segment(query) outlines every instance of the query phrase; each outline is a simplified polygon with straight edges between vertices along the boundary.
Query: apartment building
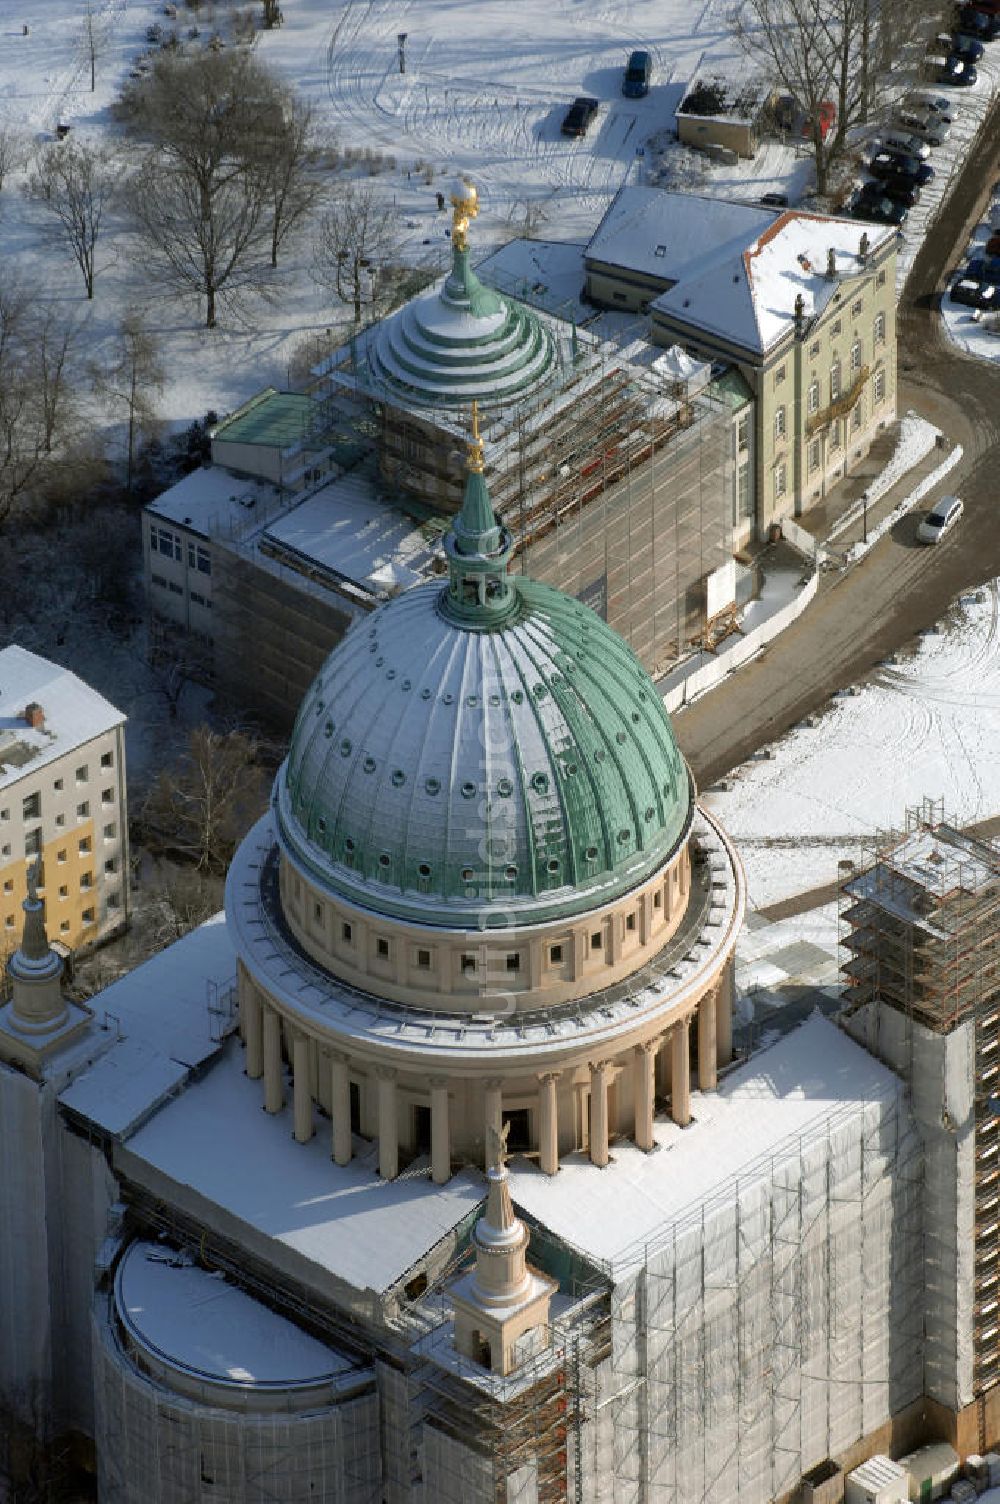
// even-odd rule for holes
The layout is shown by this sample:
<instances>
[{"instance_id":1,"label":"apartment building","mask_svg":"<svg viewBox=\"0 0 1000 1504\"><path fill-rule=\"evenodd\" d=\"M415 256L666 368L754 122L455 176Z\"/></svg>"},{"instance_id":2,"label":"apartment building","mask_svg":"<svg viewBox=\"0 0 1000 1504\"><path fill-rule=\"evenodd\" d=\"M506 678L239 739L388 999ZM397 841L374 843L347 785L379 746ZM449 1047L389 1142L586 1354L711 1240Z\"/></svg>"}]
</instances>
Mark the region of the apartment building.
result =
<instances>
[{"instance_id":1,"label":"apartment building","mask_svg":"<svg viewBox=\"0 0 1000 1504\"><path fill-rule=\"evenodd\" d=\"M124 735L125 716L73 673L16 645L0 650L0 953L9 952L20 939L29 865L40 863L38 886L50 937L67 951L87 950L125 928L129 917L128 848Z\"/></svg>"}]
</instances>

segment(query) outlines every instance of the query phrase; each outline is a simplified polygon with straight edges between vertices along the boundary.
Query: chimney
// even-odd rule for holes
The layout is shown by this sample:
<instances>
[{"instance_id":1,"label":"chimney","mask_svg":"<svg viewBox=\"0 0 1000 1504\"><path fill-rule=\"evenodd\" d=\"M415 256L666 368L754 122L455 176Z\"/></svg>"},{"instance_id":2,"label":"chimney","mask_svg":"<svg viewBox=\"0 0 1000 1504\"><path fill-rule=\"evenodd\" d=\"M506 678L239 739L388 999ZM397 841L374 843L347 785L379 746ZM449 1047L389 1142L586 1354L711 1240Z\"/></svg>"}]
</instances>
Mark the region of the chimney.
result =
<instances>
[{"instance_id":1,"label":"chimney","mask_svg":"<svg viewBox=\"0 0 1000 1504\"><path fill-rule=\"evenodd\" d=\"M861 236L859 246L859 261L863 266L866 262L869 254L870 246L869 235L865 231Z\"/></svg>"},{"instance_id":2,"label":"chimney","mask_svg":"<svg viewBox=\"0 0 1000 1504\"><path fill-rule=\"evenodd\" d=\"M42 706L36 702L31 702L26 707L23 713L23 719L33 730L43 730L45 726L45 715Z\"/></svg>"},{"instance_id":3,"label":"chimney","mask_svg":"<svg viewBox=\"0 0 1000 1504\"><path fill-rule=\"evenodd\" d=\"M835 278L837 274L835 249L831 248L828 251L826 274L830 278Z\"/></svg>"}]
</instances>

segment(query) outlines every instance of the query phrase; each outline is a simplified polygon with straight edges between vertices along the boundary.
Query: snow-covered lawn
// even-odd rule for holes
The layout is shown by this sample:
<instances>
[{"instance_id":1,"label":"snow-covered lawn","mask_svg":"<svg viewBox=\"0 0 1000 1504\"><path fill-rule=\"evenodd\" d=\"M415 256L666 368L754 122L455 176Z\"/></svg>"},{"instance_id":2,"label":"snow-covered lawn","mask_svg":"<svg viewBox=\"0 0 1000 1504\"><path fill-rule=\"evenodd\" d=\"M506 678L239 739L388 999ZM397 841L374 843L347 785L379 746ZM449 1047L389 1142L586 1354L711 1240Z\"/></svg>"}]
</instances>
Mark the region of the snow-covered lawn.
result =
<instances>
[{"instance_id":1,"label":"snow-covered lawn","mask_svg":"<svg viewBox=\"0 0 1000 1504\"><path fill-rule=\"evenodd\" d=\"M881 667L869 683L836 699L814 726L801 726L770 749L770 757L745 763L732 777L730 791L707 793L705 803L717 813L737 845L746 868L751 906L759 909L836 880L840 858L859 859L864 842L880 829L901 826L906 808L928 797L944 800L945 812L965 824L1000 815L1000 656L997 652L1000 584L994 581L978 601L963 599L939 632L925 636L911 660Z\"/></svg>"}]
</instances>

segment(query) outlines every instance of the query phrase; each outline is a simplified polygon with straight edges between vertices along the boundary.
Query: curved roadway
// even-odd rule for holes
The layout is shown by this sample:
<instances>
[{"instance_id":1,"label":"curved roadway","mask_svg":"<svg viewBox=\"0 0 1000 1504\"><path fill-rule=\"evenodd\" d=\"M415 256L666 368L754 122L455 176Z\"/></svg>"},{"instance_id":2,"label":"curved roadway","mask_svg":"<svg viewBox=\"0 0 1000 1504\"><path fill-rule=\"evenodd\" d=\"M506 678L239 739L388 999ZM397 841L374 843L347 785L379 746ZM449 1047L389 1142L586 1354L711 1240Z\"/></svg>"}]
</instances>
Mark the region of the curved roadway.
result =
<instances>
[{"instance_id":1,"label":"curved roadway","mask_svg":"<svg viewBox=\"0 0 1000 1504\"><path fill-rule=\"evenodd\" d=\"M866 676L886 656L910 642L918 632L943 616L956 594L1000 575L1000 368L968 357L947 340L937 310L948 272L959 257L991 191L1000 160L1000 98L993 105L963 169L916 258L901 297L898 314L899 411L914 407L964 446L964 458L945 484L962 494L967 509L963 521L945 542L930 550L915 543L918 514L908 515L858 564L843 574L824 577L815 603L752 664L731 677L724 685L675 717L677 739L703 789L826 702L835 691Z\"/></svg>"}]
</instances>

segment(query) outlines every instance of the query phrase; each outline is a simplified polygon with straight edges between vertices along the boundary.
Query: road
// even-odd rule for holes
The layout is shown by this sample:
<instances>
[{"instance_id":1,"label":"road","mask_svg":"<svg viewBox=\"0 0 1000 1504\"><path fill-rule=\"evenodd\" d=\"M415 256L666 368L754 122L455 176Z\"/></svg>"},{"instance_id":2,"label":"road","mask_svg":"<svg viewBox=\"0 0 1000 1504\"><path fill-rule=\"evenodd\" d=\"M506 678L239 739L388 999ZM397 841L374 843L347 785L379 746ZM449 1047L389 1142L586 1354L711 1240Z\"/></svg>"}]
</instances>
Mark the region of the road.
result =
<instances>
[{"instance_id":1,"label":"road","mask_svg":"<svg viewBox=\"0 0 1000 1504\"><path fill-rule=\"evenodd\" d=\"M1000 163L1000 99L996 100L966 164L914 262L898 308L899 412L912 407L964 446L964 458L948 478L947 488L961 492L967 509L961 524L944 543L930 550L915 543L917 516L907 516L858 564L843 574L824 576L815 603L755 661L673 719L678 741L702 789L827 702L835 691L862 679L886 656L912 643L919 631L941 618L956 595L1000 575L1000 528L995 521L1000 502L1000 369L967 357L946 340L936 309L945 282L988 198Z\"/></svg>"}]
</instances>

